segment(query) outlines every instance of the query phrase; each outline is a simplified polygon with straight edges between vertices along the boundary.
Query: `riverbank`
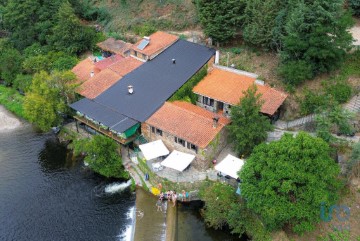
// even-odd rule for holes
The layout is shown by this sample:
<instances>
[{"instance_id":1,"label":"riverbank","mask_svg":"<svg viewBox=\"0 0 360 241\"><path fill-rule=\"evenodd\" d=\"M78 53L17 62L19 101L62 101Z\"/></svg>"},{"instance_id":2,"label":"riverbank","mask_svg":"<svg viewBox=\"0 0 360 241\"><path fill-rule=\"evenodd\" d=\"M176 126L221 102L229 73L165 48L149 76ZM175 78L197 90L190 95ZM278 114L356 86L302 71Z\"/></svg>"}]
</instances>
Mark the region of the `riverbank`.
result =
<instances>
[{"instance_id":1,"label":"riverbank","mask_svg":"<svg viewBox=\"0 0 360 241\"><path fill-rule=\"evenodd\" d=\"M1 104L0 106L0 132L9 131L13 130L21 126L22 125L21 121L17 118L4 107Z\"/></svg>"},{"instance_id":2,"label":"riverbank","mask_svg":"<svg viewBox=\"0 0 360 241\"><path fill-rule=\"evenodd\" d=\"M9 111L15 114L17 117L25 119L23 108L23 102L24 96L20 95L17 91L9 87L4 86L0 84L0 104L4 107Z\"/></svg>"}]
</instances>

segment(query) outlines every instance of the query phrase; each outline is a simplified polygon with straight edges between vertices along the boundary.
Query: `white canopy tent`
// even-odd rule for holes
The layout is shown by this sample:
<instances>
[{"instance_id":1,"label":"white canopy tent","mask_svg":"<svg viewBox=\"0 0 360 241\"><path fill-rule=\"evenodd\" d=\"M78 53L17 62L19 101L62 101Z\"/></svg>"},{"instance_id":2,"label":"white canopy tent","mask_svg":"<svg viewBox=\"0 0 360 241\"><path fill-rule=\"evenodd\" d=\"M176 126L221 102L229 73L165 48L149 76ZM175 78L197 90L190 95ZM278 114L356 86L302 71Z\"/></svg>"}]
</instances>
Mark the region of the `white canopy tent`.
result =
<instances>
[{"instance_id":1,"label":"white canopy tent","mask_svg":"<svg viewBox=\"0 0 360 241\"><path fill-rule=\"evenodd\" d=\"M228 175L236 179L238 178L238 176L237 172L241 169L244 164L244 160L238 158L229 154L220 162L220 163L215 166L215 170L216 170L226 175Z\"/></svg>"},{"instance_id":2,"label":"white canopy tent","mask_svg":"<svg viewBox=\"0 0 360 241\"><path fill-rule=\"evenodd\" d=\"M185 153L174 150L165 160L161 162L161 165L177 170L181 172L187 167L188 167L190 163L194 160L195 156L190 154Z\"/></svg>"},{"instance_id":3,"label":"white canopy tent","mask_svg":"<svg viewBox=\"0 0 360 241\"><path fill-rule=\"evenodd\" d=\"M155 141L141 145L139 145L139 147L143 154L146 160L151 160L161 156L164 156L169 154L169 151L161 140L156 140L158 141Z\"/></svg>"}]
</instances>

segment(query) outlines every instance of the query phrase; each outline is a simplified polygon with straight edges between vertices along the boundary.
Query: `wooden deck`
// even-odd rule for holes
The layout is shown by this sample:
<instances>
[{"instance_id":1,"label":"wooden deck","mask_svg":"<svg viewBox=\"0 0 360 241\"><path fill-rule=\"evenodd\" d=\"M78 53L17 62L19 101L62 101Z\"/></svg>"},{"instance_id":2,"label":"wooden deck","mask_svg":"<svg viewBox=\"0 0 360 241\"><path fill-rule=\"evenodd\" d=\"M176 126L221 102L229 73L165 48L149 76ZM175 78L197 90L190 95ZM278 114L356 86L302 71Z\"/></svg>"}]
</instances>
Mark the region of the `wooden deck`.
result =
<instances>
[{"instance_id":1,"label":"wooden deck","mask_svg":"<svg viewBox=\"0 0 360 241\"><path fill-rule=\"evenodd\" d=\"M135 140L137 136L138 135L134 135L129 138L125 139L119 137L110 131L105 129L98 125L97 125L83 117L78 116L74 116L74 118L83 123L89 126L95 130L107 136L120 143L124 145L129 143Z\"/></svg>"}]
</instances>

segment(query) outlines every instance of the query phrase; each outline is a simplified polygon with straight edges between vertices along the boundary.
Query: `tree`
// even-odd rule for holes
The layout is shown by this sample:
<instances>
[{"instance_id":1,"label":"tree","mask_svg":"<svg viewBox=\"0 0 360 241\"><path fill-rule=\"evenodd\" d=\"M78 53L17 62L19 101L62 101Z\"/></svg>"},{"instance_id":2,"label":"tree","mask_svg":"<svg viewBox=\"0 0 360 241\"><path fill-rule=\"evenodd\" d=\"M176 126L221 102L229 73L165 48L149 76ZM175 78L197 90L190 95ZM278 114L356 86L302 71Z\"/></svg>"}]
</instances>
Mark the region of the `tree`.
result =
<instances>
[{"instance_id":1,"label":"tree","mask_svg":"<svg viewBox=\"0 0 360 241\"><path fill-rule=\"evenodd\" d=\"M240 173L242 196L246 199L248 207L260 216L268 229L271 230L282 228L286 225L296 232L301 233L305 231L311 231L314 227L314 223L320 222L320 214L319 212L321 204L332 205L338 200L338 192L341 186L341 182L337 178L341 169L330 156L330 149L327 143L321 139L300 131L295 138L291 134L286 134L278 141L272 142L268 144L260 144L246 161Z\"/></svg>"},{"instance_id":2,"label":"tree","mask_svg":"<svg viewBox=\"0 0 360 241\"><path fill-rule=\"evenodd\" d=\"M21 67L22 57L19 51L13 48L8 48L4 49L1 49L0 56L0 63L1 61L0 70L0 76L2 80L4 80L7 85L11 85L14 81L17 75L21 73Z\"/></svg>"},{"instance_id":3,"label":"tree","mask_svg":"<svg viewBox=\"0 0 360 241\"><path fill-rule=\"evenodd\" d=\"M255 146L266 140L267 136L267 132L272 130L273 128L268 117L265 116L260 113L261 107L263 103L260 99L261 95L256 93L257 89L255 85L254 85L244 92L244 97L241 98L239 105L236 105L231 108L231 117L232 123L228 127L230 140L233 144L237 153L245 155L249 155Z\"/></svg>"},{"instance_id":4,"label":"tree","mask_svg":"<svg viewBox=\"0 0 360 241\"><path fill-rule=\"evenodd\" d=\"M84 152L86 153L85 160L89 165L92 170L106 177L112 177L129 179L129 174L124 169L121 158L117 152L118 146L115 141L109 138L102 135L96 135L89 139L83 139L74 143L74 151L76 155Z\"/></svg>"},{"instance_id":5,"label":"tree","mask_svg":"<svg viewBox=\"0 0 360 241\"><path fill-rule=\"evenodd\" d=\"M38 0L9 0L5 6L4 4L3 26L4 24L5 29L11 33L11 40L15 43L15 47L19 49L23 49L31 44L35 41L37 37L36 24L38 20L37 10L40 8L40 4Z\"/></svg>"},{"instance_id":6,"label":"tree","mask_svg":"<svg viewBox=\"0 0 360 241\"><path fill-rule=\"evenodd\" d=\"M208 226L216 229L220 229L227 224L227 215L229 208L232 204L238 202L235 194L235 190L231 186L216 182L209 185L204 185L200 191L201 199L206 203L202 211L203 216L205 221Z\"/></svg>"},{"instance_id":7,"label":"tree","mask_svg":"<svg viewBox=\"0 0 360 241\"><path fill-rule=\"evenodd\" d=\"M204 27L204 33L209 36L213 38L214 41L219 42L225 42L229 40L235 36L237 30L240 26L245 5L243 0L225 0L221 1L215 0L197 0L196 5L198 10L199 18L201 23Z\"/></svg>"},{"instance_id":8,"label":"tree","mask_svg":"<svg viewBox=\"0 0 360 241\"><path fill-rule=\"evenodd\" d=\"M29 121L35 124L43 131L47 131L52 127L60 124L62 120L62 115L68 111L68 105L74 97L74 87L71 82L76 78L72 72L58 72L56 71L50 75L42 70L39 74L35 74L28 92L26 94L24 101L24 111L25 115Z\"/></svg>"},{"instance_id":9,"label":"tree","mask_svg":"<svg viewBox=\"0 0 360 241\"><path fill-rule=\"evenodd\" d=\"M267 48L272 48L274 38L273 33L276 23L276 18L279 14L279 10L283 9L282 5L287 1L275 0L246 0L246 6L244 16L244 23L243 34L244 40L251 44L258 45Z\"/></svg>"},{"instance_id":10,"label":"tree","mask_svg":"<svg viewBox=\"0 0 360 241\"><path fill-rule=\"evenodd\" d=\"M353 11L354 13L354 15L359 16L360 16L360 0L350 0L348 1L349 5Z\"/></svg>"},{"instance_id":11,"label":"tree","mask_svg":"<svg viewBox=\"0 0 360 241\"><path fill-rule=\"evenodd\" d=\"M53 44L55 49L59 51L63 51L72 54L78 54L82 52L91 48L94 40L96 36L95 30L89 27L82 25L80 21L75 14L73 9L69 2L65 0L65 2L61 4L56 16L56 23L52 30L53 34L51 37L49 44Z\"/></svg>"},{"instance_id":12,"label":"tree","mask_svg":"<svg viewBox=\"0 0 360 241\"><path fill-rule=\"evenodd\" d=\"M332 1L322 0L316 0L312 1L291 1L291 9L287 18L287 22L285 28L286 34L283 40L283 49L281 52L281 69L294 69L293 65L297 63L303 63L301 68L306 70L306 74L301 75L296 81L291 80L294 76L291 71L281 71L282 75L285 80L290 83L298 84L310 77L308 70L309 66L305 66L304 63L308 63L311 67L311 73L315 74L327 72L333 70L338 67L343 60L352 43L352 35L346 30L351 26L352 22L351 16L343 9L343 0L336 0Z\"/></svg>"}]
</instances>

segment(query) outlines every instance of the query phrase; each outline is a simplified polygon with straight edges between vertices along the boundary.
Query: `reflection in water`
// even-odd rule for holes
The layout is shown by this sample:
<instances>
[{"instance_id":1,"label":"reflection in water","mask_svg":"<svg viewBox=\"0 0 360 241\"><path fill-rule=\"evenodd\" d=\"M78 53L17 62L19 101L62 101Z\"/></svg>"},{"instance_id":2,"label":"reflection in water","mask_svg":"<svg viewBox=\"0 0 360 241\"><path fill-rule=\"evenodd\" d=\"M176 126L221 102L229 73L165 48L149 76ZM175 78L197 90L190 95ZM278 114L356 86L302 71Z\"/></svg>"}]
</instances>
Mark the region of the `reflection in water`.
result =
<instances>
[{"instance_id":1,"label":"reflection in water","mask_svg":"<svg viewBox=\"0 0 360 241\"><path fill-rule=\"evenodd\" d=\"M119 240L119 236L131 222L126 214L135 204L135 195L126 190L109 195L95 196L93 190L100 185L105 189L109 182L91 172L87 171L80 162L69 165L67 160L65 147L58 144L51 134L37 134L28 126L9 133L0 135L0 240L84 240Z\"/></svg>"},{"instance_id":2,"label":"reflection in water","mask_svg":"<svg viewBox=\"0 0 360 241\"><path fill-rule=\"evenodd\" d=\"M203 203L199 201L199 202L184 203L178 205L177 216L177 225L176 236L175 241L191 241L195 240L208 241L243 241L247 240L245 237L240 239L237 235L231 235L228 230L215 230L211 228L207 228L203 220L200 215L199 210L203 205Z\"/></svg>"}]
</instances>

